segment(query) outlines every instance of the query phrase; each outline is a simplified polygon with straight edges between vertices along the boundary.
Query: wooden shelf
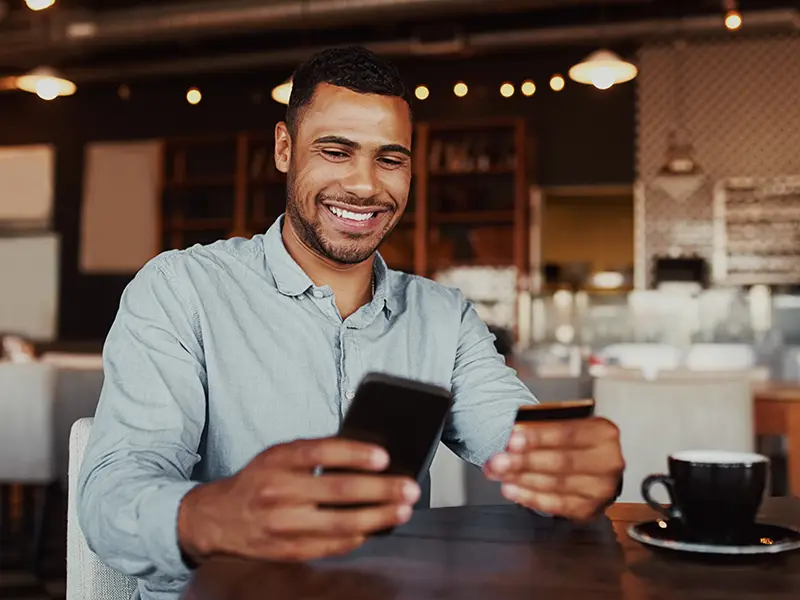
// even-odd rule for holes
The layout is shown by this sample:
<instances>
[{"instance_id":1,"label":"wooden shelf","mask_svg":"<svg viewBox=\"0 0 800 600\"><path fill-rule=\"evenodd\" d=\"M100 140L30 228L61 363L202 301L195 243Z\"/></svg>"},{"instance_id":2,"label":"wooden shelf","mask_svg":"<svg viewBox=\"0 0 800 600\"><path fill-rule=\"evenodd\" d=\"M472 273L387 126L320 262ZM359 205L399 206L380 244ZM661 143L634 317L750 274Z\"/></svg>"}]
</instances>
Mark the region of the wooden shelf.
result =
<instances>
[{"instance_id":1,"label":"wooden shelf","mask_svg":"<svg viewBox=\"0 0 800 600\"><path fill-rule=\"evenodd\" d=\"M211 187L234 186L236 183L234 176L210 176L206 177L195 177L181 181L177 180L165 181L165 187L171 189L206 187Z\"/></svg>"},{"instance_id":2,"label":"wooden shelf","mask_svg":"<svg viewBox=\"0 0 800 600\"><path fill-rule=\"evenodd\" d=\"M228 230L232 229L233 225L233 218L196 218L194 219L185 219L178 221L172 221L168 223L168 229L172 231L177 231L181 230L190 231L197 231L221 229Z\"/></svg>"},{"instance_id":3,"label":"wooden shelf","mask_svg":"<svg viewBox=\"0 0 800 600\"><path fill-rule=\"evenodd\" d=\"M499 223L513 225L514 221L514 210L488 211L477 211L449 212L440 212L431 214L431 223L435 225L446 225L469 224L479 226L483 224L489 224L493 225Z\"/></svg>"},{"instance_id":4,"label":"wooden shelf","mask_svg":"<svg viewBox=\"0 0 800 600\"><path fill-rule=\"evenodd\" d=\"M478 257L471 259L458 259L450 260L442 259L432 260L430 265L432 271L449 268L464 267L504 267L513 266L514 262L512 256L500 258L486 258Z\"/></svg>"},{"instance_id":5,"label":"wooden shelf","mask_svg":"<svg viewBox=\"0 0 800 600\"><path fill-rule=\"evenodd\" d=\"M462 171L450 170L442 170L440 169L429 171L429 176L438 178L453 177L469 177L499 175L512 175L517 171L512 167L498 166L483 170Z\"/></svg>"},{"instance_id":6,"label":"wooden shelf","mask_svg":"<svg viewBox=\"0 0 800 600\"><path fill-rule=\"evenodd\" d=\"M268 177L258 177L250 178L248 182L253 185L275 185L280 184L285 185L286 181L285 177Z\"/></svg>"}]
</instances>

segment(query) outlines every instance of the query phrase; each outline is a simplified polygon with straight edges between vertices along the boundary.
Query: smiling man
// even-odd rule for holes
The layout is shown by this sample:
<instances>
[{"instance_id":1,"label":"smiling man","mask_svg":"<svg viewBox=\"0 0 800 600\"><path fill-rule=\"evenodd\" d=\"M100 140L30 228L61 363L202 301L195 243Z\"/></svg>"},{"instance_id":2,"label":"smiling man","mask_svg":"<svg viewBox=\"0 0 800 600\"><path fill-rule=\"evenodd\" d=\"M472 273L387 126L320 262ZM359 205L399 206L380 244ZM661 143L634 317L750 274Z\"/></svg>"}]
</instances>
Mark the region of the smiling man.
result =
<instances>
[{"instance_id":1,"label":"smiling man","mask_svg":"<svg viewBox=\"0 0 800 600\"><path fill-rule=\"evenodd\" d=\"M405 211L410 187L412 124L407 89L393 66L360 47L325 50L297 68L286 120L275 128L275 162L287 175L287 212L263 235L167 252L147 264L126 289L104 350L105 383L77 488L78 517L90 547L109 565L139 578L138 594L145 599L178 598L195 565L217 555L279 560L303 560L350 552L372 533L408 521L414 507L427 504L427 491L408 479L379 475L389 462L382 448L333 438L363 375L374 370L435 383L453 390L454 403L441 439L464 459L484 469L487 476L502 483L507 498L533 509L580 520L596 514L614 497L622 467L617 429L604 419L548 424L511 433L517 406L536 401L495 349L492 336L463 295L429 280L389 270L376 251ZM317 466L355 470L357 474L329 473L316 477ZM366 504L365 508L343 510L330 506Z\"/></svg>"}]
</instances>

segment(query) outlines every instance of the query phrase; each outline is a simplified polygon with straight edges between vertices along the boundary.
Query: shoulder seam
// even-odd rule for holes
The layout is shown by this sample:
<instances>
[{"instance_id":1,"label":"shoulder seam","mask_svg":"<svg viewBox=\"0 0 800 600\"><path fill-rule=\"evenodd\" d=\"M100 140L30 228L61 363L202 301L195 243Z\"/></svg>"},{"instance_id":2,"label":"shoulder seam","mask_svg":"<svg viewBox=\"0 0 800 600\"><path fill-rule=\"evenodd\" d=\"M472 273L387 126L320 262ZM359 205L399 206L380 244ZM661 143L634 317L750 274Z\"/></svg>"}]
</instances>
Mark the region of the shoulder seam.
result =
<instances>
[{"instance_id":1,"label":"shoulder seam","mask_svg":"<svg viewBox=\"0 0 800 600\"><path fill-rule=\"evenodd\" d=\"M202 332L200 325L200 321L199 312L195 304L187 299L180 290L180 286L176 276L165 269L166 257L162 257L162 259L157 261L154 265L172 288L179 300L189 309L191 317L191 323L192 329L199 343L201 348L204 348Z\"/></svg>"}]
</instances>

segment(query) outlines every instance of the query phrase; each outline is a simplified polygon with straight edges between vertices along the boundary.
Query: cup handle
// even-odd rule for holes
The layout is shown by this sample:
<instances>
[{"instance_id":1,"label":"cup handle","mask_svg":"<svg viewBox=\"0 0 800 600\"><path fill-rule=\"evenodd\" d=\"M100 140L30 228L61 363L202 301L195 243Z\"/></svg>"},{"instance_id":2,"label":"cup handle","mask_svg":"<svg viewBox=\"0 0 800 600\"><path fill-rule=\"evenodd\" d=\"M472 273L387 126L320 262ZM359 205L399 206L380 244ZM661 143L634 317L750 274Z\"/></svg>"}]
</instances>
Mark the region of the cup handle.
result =
<instances>
[{"instance_id":1,"label":"cup handle","mask_svg":"<svg viewBox=\"0 0 800 600\"><path fill-rule=\"evenodd\" d=\"M669 519L682 519L682 513L675 503L674 484L674 480L667 475L661 474L648 476L642 483L641 488L642 496L650 507ZM654 500L650 493L652 486L660 483L665 487L669 495L671 504L666 506L659 503Z\"/></svg>"}]
</instances>

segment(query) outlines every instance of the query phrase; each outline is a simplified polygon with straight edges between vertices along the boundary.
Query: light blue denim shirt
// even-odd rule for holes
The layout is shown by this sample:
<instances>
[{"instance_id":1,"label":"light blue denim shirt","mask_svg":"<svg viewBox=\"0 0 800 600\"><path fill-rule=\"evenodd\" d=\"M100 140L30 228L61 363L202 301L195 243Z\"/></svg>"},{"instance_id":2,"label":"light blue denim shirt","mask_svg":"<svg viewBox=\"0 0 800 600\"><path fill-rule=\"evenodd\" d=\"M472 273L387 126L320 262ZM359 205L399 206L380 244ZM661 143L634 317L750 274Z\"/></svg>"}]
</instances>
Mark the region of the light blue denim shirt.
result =
<instances>
[{"instance_id":1,"label":"light blue denim shirt","mask_svg":"<svg viewBox=\"0 0 800 600\"><path fill-rule=\"evenodd\" d=\"M537 401L495 350L493 336L461 293L420 277L389 270L379 256L375 262L376 289L373 300L346 319L340 317L330 287L317 287L287 253L281 238L282 216L265 234L163 253L148 263L127 287L104 348L105 381L76 491L80 523L89 545L107 565L139 578L139 594L146 599L177 599L191 573L182 562L177 539L177 511L182 498L194 485L232 475L267 447L299 438L327 437L336 433L361 378L372 370L421 380L451 389L455 400L441 439L464 460L479 466L506 445L518 405Z\"/></svg>"}]
</instances>

